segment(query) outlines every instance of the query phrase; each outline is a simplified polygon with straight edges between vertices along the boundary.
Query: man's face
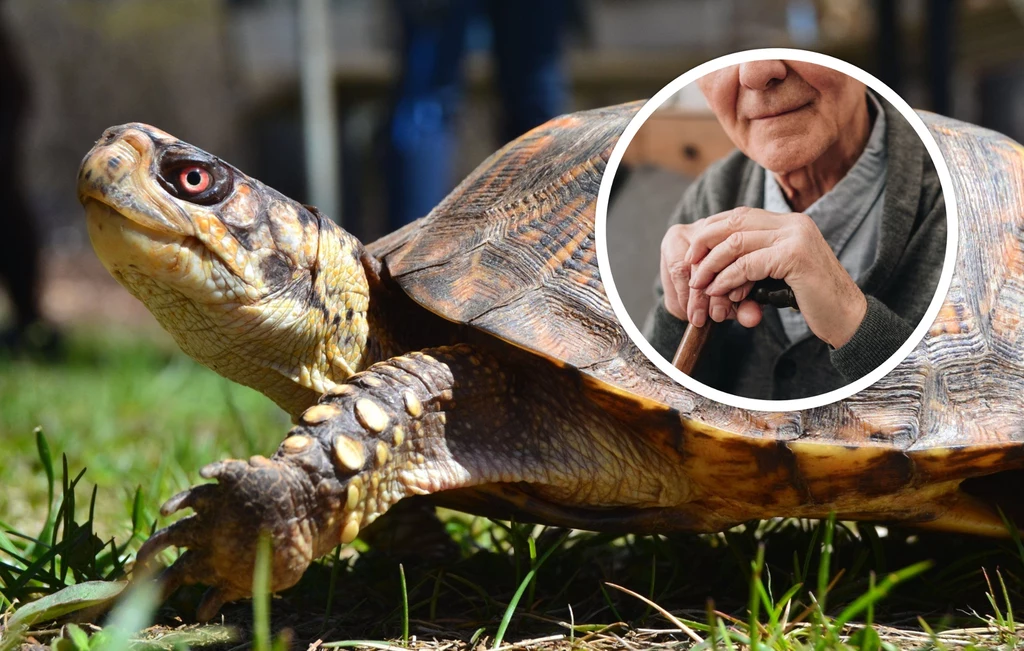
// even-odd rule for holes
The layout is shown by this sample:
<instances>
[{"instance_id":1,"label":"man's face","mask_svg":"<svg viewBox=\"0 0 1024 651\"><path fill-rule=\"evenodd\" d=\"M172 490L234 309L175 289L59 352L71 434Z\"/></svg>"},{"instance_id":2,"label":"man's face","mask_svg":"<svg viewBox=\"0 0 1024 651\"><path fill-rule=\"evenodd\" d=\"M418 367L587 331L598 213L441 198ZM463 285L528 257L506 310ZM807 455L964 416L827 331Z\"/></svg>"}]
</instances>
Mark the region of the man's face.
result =
<instances>
[{"instance_id":1,"label":"man's face","mask_svg":"<svg viewBox=\"0 0 1024 651\"><path fill-rule=\"evenodd\" d=\"M811 164L836 143L859 111L866 111L865 85L851 77L823 66L797 61L766 60L740 64L711 73L698 80L698 84L717 118L734 144L751 159L772 172L784 174Z\"/></svg>"}]
</instances>

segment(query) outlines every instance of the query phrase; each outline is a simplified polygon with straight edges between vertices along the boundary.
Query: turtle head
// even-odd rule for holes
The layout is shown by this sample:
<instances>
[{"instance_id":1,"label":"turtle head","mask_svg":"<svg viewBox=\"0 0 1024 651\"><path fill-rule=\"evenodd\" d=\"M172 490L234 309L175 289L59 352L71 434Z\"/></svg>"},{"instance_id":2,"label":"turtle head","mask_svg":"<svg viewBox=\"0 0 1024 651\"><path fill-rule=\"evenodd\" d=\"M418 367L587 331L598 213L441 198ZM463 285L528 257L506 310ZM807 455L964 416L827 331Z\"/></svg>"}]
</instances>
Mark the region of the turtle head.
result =
<instances>
[{"instance_id":1,"label":"turtle head","mask_svg":"<svg viewBox=\"0 0 1024 651\"><path fill-rule=\"evenodd\" d=\"M82 161L77 188L86 212L89 236L100 259L113 276L147 306L187 353L224 376L260 390L294 415L314 402L317 396L361 366L367 335L368 286L362 260L365 251L359 242L313 208L295 202L204 151L150 126L136 123L109 128Z\"/></svg>"}]
</instances>

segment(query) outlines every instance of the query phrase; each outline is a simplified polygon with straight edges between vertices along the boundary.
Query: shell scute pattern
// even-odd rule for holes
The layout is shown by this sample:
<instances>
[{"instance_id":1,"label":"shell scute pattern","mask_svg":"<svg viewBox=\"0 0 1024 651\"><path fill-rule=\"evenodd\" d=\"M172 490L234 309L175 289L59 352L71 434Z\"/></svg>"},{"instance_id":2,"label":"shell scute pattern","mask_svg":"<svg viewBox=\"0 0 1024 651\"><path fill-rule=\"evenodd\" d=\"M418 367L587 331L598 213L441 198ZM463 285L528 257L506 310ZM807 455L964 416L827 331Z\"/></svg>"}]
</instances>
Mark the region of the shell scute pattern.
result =
<instances>
[{"instance_id":1,"label":"shell scute pattern","mask_svg":"<svg viewBox=\"0 0 1024 651\"><path fill-rule=\"evenodd\" d=\"M569 288L580 288L592 310L607 309L607 302L601 287L593 247L592 203L600 184L601 168L585 159L573 175L564 175L540 190L528 190L524 179L517 181L523 192L530 192L528 199L506 202L506 192L494 198L497 204L475 213L460 205L457 212L442 214L438 208L424 223L429 226L428 243L440 242L441 246L428 252L430 258L399 252L395 259L388 258L389 268L414 298L438 302L444 316L462 322L473 323L490 311L511 304L528 295L545 292L562 294ZM450 251L453 241L464 245ZM594 156L607 156L607 151L599 151Z\"/></svg>"},{"instance_id":2,"label":"shell scute pattern","mask_svg":"<svg viewBox=\"0 0 1024 651\"><path fill-rule=\"evenodd\" d=\"M1024 440L1020 416L1024 411L1024 335L1020 327L1020 315L1024 305L1024 267L1021 263L1024 253L1024 153L1017 144L998 133L928 115L929 126L941 136L937 139L948 164L971 172L952 175L958 201L960 238L956 272L940 316L921 346L896 370L913 365L925 372L920 382L918 433L912 451L945 446L1011 443L1011 449ZM868 397L881 397L874 387ZM884 389L889 378L878 387Z\"/></svg>"},{"instance_id":3,"label":"shell scute pattern","mask_svg":"<svg viewBox=\"0 0 1024 651\"><path fill-rule=\"evenodd\" d=\"M923 114L951 167L971 171L952 174L960 212L961 243L953 286L932 331L911 355L879 383L845 401L805 412L761 414L728 407L689 392L659 372L634 346L616 321L598 277L593 229L598 187L610 151L639 104L581 113L546 125L496 153L424 219L372 247L413 300L452 321L471 324L503 340L580 370L595 395L630 404L621 409L667 409L686 422L717 431L746 447L756 438L774 442L760 456L793 454L776 447L793 441L811 459L817 445L822 459L844 456L856 446L875 448L864 453L865 474L906 479L916 473L938 472L932 458L937 450L976 444L993 448L975 463L1008 463L1024 441L1019 415L1024 412L1024 339L1020 319L1024 301L1024 150L1003 136L932 115ZM828 485L828 477L813 477L807 485ZM779 480L794 481L800 470ZM952 464L964 468L972 461Z\"/></svg>"}]
</instances>

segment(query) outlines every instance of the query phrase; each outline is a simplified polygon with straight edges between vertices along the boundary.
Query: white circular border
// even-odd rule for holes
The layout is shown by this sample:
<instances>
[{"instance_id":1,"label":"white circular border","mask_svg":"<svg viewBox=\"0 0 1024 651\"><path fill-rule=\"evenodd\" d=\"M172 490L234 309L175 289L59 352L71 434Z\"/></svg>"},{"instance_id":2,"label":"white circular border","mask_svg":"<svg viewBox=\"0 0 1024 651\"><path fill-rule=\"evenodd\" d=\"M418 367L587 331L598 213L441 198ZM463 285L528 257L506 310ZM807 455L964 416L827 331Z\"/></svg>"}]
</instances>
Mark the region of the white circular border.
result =
<instances>
[{"instance_id":1,"label":"white circular border","mask_svg":"<svg viewBox=\"0 0 1024 651\"><path fill-rule=\"evenodd\" d=\"M816 52L785 48L763 48L733 53L704 63L679 76L647 101L630 122L613 149L600 185L596 213L596 244L600 274L615 314L631 339L658 368L688 389L708 398L738 408L761 411L789 411L811 409L847 398L881 379L905 359L923 338L938 315L952 281L958 245L958 216L951 175L937 144L923 121L899 95L872 75L842 60ZM812 397L786 400L766 400L741 397L708 386L682 373L654 349L633 322L619 297L611 271L607 252L606 223L612 181L626 150L641 126L661 104L680 89L707 74L732 65L766 59L796 60L826 66L861 81L884 98L902 114L920 137L936 168L945 202L947 221L947 245L937 290L924 316L907 341L887 360L867 375L838 389Z\"/></svg>"}]
</instances>

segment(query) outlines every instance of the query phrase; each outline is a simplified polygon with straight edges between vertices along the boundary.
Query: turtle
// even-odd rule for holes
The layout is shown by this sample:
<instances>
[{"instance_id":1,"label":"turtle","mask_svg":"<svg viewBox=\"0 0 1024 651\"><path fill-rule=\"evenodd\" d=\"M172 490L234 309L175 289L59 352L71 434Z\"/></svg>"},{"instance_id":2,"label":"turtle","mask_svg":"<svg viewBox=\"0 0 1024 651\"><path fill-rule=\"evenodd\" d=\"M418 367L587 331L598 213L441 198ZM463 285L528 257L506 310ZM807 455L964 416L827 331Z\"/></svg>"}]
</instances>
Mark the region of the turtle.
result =
<instances>
[{"instance_id":1,"label":"turtle","mask_svg":"<svg viewBox=\"0 0 1024 651\"><path fill-rule=\"evenodd\" d=\"M199 471L207 481L169 498L161 512L195 511L152 535L137 554L142 566L168 546L188 549L163 573L168 591L191 582L209 586L196 615L209 620L224 603L248 596L260 532L272 539L272 590L294 585L312 560L360 535L361 530L401 500L418 500L491 517L608 532L716 532L745 522L776 517L840 517L991 536L1008 533L996 506L1017 517L1009 486L1019 486L1024 462L1024 149L1003 135L947 118L922 114L950 166L960 215L961 242L951 289L928 335L897 368L865 391L827 406L797 412L759 412L733 408L691 392L664 375L638 350L615 317L600 277L595 247L595 203L610 151L641 105L635 103L562 115L494 152L425 217L366 246L315 209L286 197L217 158L152 126L135 123L109 128L85 156L77 182L93 247L110 273L147 306L185 352L223 376L260 390L293 416L294 424L272 456L215 462Z\"/></svg>"}]
</instances>

